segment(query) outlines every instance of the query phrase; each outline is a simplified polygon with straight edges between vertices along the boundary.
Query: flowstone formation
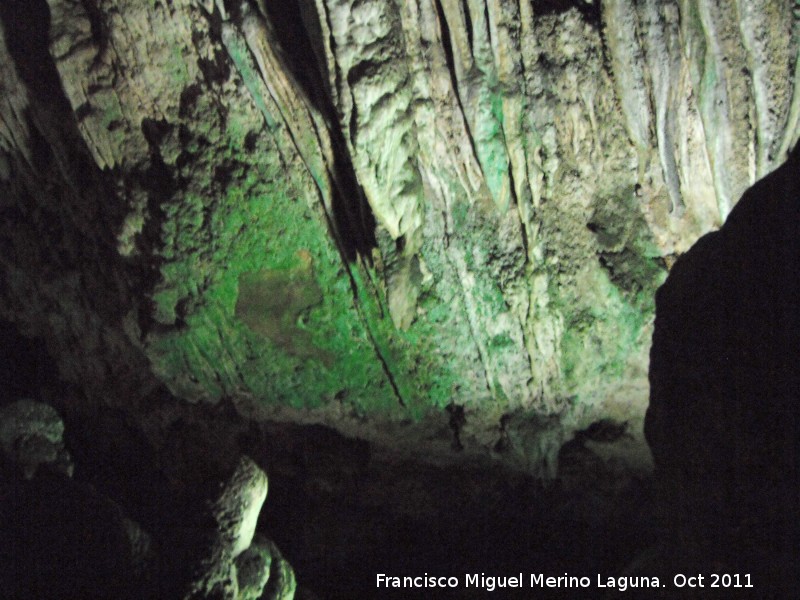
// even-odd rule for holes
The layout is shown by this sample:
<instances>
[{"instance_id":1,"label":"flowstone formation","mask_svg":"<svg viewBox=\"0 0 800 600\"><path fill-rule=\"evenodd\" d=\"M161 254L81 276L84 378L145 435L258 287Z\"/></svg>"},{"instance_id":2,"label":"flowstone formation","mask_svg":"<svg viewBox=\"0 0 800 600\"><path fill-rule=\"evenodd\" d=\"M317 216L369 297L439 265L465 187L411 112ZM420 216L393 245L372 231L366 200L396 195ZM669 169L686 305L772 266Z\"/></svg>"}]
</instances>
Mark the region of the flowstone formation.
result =
<instances>
[{"instance_id":1,"label":"flowstone formation","mask_svg":"<svg viewBox=\"0 0 800 600\"><path fill-rule=\"evenodd\" d=\"M12 1L0 7L0 84L5 102L0 110L1 314L29 335L45 338L64 379L128 411L161 384L191 403L231 399L246 416L317 422L424 454L501 452L538 474L553 474L559 445L595 422L627 423L628 461L647 466L641 423L647 396L647 361L655 291L676 256L724 219L743 190L782 161L799 133L798 31L795 3L703 0L570 2L292 0L281 4L219 0ZM385 424L430 423L406 435Z\"/></svg>"}]
</instances>

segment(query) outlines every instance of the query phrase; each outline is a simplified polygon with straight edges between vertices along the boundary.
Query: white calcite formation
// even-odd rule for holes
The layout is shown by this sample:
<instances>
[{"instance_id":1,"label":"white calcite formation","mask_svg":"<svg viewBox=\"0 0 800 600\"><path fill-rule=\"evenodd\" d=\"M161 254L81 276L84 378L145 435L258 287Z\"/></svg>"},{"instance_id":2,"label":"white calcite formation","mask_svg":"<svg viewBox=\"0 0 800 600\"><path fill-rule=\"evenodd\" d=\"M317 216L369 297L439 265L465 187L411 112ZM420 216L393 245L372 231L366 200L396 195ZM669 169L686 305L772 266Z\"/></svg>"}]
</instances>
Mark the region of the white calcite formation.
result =
<instances>
[{"instance_id":1,"label":"white calcite formation","mask_svg":"<svg viewBox=\"0 0 800 600\"><path fill-rule=\"evenodd\" d=\"M289 600L293 598L296 585L292 568L283 558L274 543L262 536L256 536L256 527L259 514L267 495L267 477L254 461L245 456L240 459L232 475L220 485L219 496L211 503L211 513L216 525L206 553L197 569L197 575L189 585L185 598L228 598L232 600L245 600L259 598L271 600Z\"/></svg>"}]
</instances>

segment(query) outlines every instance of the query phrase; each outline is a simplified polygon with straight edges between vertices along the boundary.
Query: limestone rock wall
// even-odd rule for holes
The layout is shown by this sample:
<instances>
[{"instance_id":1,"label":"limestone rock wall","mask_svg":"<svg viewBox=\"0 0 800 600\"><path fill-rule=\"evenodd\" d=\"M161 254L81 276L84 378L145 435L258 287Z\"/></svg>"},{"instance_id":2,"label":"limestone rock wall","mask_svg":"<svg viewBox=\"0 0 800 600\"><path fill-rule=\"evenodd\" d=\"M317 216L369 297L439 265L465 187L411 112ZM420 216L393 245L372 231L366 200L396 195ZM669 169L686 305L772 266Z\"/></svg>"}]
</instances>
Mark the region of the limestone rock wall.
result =
<instances>
[{"instance_id":1,"label":"limestone rock wall","mask_svg":"<svg viewBox=\"0 0 800 600\"><path fill-rule=\"evenodd\" d=\"M675 257L724 219L746 186L781 163L800 132L797 7L793 1L647 0L566 1L448 0L294 0L290 2L41 0L2 8L0 143L0 177L3 195L2 314L33 334L47 337L66 377L85 383L148 389L160 382L191 402L231 397L252 413L289 405L326 422L417 418L448 406L459 407L458 443L491 449L507 434L504 423L531 421L519 430L540 431L536 423L556 423L567 431L543 436L558 439L601 418L630 421L637 436L647 396L646 370L655 291ZM549 462L524 451L526 463Z\"/></svg>"}]
</instances>

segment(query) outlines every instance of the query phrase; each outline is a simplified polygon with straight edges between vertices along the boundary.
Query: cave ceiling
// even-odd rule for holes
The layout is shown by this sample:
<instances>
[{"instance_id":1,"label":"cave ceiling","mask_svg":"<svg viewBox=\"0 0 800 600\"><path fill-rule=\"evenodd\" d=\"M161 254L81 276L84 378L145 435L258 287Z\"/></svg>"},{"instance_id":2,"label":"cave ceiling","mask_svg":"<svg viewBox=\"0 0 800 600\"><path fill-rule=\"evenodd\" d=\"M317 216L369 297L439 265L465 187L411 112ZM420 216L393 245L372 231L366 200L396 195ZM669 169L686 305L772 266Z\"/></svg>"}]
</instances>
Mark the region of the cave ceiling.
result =
<instances>
[{"instance_id":1,"label":"cave ceiling","mask_svg":"<svg viewBox=\"0 0 800 600\"><path fill-rule=\"evenodd\" d=\"M743 191L782 162L800 134L797 6L792 0L605 0L601 2L474 0L306 0L245 2L172 0L5 1L0 9L0 241L0 316L46 342L63 378L119 407L161 386L190 403L230 401L246 416L324 423L367 437L371 425L418 451L420 435L403 438L399 423L419 428L431 443L483 453L508 447L525 468L544 475L553 471L552 455L573 432L605 420L628 424L629 460L641 460L641 423L648 397L647 372L655 293L674 261L703 234L720 226Z\"/></svg>"}]
</instances>

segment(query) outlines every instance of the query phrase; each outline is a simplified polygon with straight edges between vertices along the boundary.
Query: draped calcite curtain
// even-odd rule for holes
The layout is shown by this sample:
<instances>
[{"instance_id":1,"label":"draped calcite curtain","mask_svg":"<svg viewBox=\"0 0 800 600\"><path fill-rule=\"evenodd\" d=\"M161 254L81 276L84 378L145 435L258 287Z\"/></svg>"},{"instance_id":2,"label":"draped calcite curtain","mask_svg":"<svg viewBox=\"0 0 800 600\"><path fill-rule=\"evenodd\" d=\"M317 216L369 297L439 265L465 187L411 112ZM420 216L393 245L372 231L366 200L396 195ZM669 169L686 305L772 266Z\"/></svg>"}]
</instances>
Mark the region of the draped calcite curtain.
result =
<instances>
[{"instance_id":1,"label":"draped calcite curtain","mask_svg":"<svg viewBox=\"0 0 800 600\"><path fill-rule=\"evenodd\" d=\"M330 424L364 417L417 419L450 405L466 408L463 438L492 449L509 415L518 415L531 431L557 430L522 451L536 466L572 430L604 417L639 422L647 399L647 358L653 311L652 296L673 260L705 232L717 227L748 185L780 164L798 136L798 22L792 0L607 0L601 3L534 0L295 0L283 3L173 0L40 0L3 2L0 53L0 175L3 243L0 312L27 332L46 338L66 378L102 389L148 390L162 383L187 401L232 399L253 410L301 409Z\"/></svg>"}]
</instances>

